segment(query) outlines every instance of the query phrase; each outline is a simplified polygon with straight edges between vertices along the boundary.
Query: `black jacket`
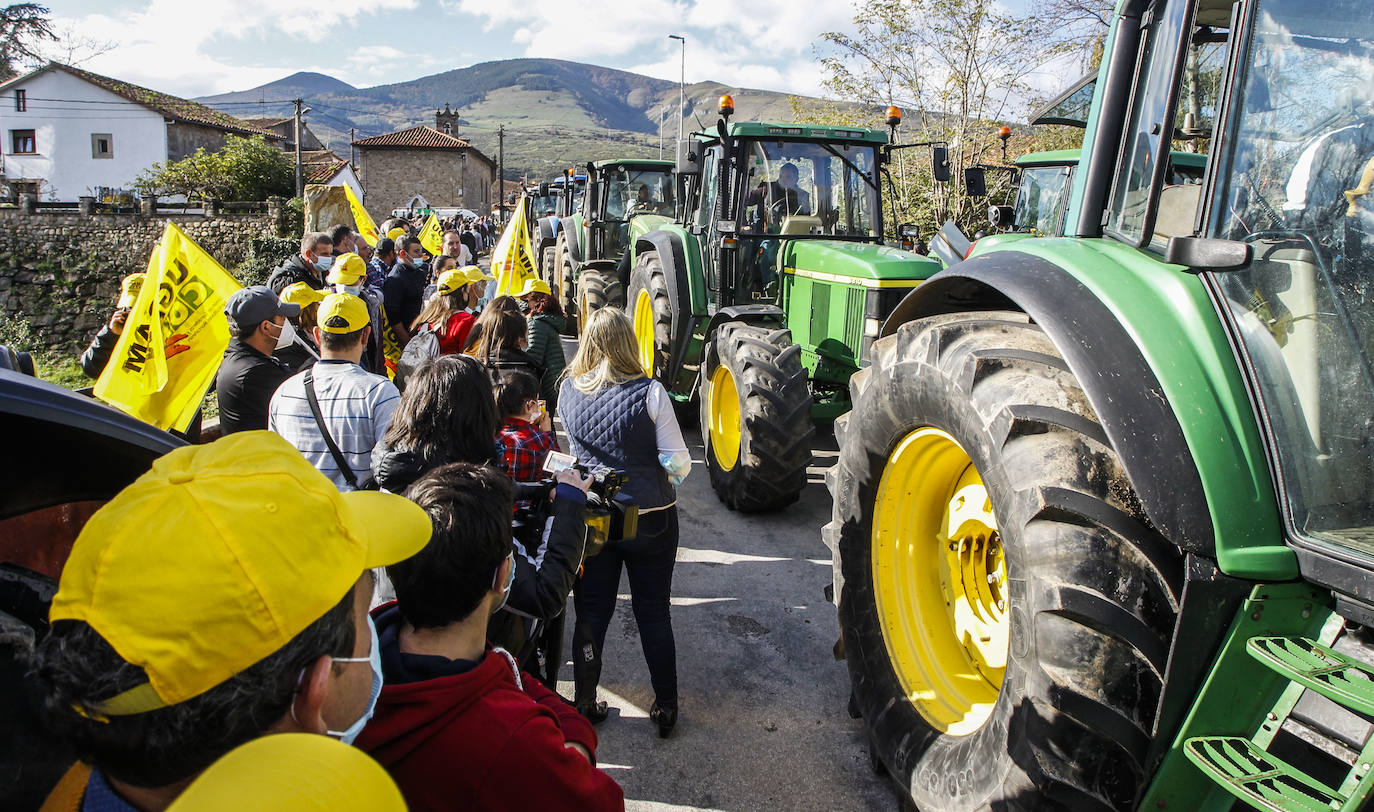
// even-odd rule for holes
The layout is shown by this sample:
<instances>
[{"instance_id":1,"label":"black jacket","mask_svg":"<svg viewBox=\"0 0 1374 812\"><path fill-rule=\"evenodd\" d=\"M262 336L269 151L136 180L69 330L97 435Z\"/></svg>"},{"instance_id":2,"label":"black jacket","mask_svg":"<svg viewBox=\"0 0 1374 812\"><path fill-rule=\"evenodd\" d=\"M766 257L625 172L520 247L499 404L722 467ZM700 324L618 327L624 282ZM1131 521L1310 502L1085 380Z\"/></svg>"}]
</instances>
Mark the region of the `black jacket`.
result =
<instances>
[{"instance_id":1,"label":"black jacket","mask_svg":"<svg viewBox=\"0 0 1374 812\"><path fill-rule=\"evenodd\" d=\"M298 327L295 340L289 345L274 352L273 357L286 366L290 374L298 373L311 366L318 360L319 349L312 338L306 335ZM310 350L314 351L313 355Z\"/></svg>"},{"instance_id":2,"label":"black jacket","mask_svg":"<svg viewBox=\"0 0 1374 812\"><path fill-rule=\"evenodd\" d=\"M267 429L270 399L276 390L292 373L280 362L264 354L235 337L230 342L216 377L216 385L222 431L225 435L239 431Z\"/></svg>"},{"instance_id":3,"label":"black jacket","mask_svg":"<svg viewBox=\"0 0 1374 812\"><path fill-rule=\"evenodd\" d=\"M426 472L447 462L447 460L427 461L414 451L394 448L380 442L373 451L371 458L373 476L379 486L393 493L400 494Z\"/></svg>"},{"instance_id":4,"label":"black jacket","mask_svg":"<svg viewBox=\"0 0 1374 812\"><path fill-rule=\"evenodd\" d=\"M279 295L288 286L297 282L305 282L313 289L320 290L326 287L325 281L315 269L307 265L303 257L298 253L285 259L278 268L273 271L268 280L268 286Z\"/></svg>"},{"instance_id":5,"label":"black jacket","mask_svg":"<svg viewBox=\"0 0 1374 812\"><path fill-rule=\"evenodd\" d=\"M517 348L503 347L493 353L491 360L486 365L494 386L499 384L502 374L513 371L525 371L532 375L536 380L540 380L546 368L525 351Z\"/></svg>"},{"instance_id":6,"label":"black jacket","mask_svg":"<svg viewBox=\"0 0 1374 812\"><path fill-rule=\"evenodd\" d=\"M423 302L423 293L428 280L426 271L421 268L407 265L398 261L388 274L383 287L383 301L388 322L392 325L399 325L409 331L422 308Z\"/></svg>"},{"instance_id":7,"label":"black jacket","mask_svg":"<svg viewBox=\"0 0 1374 812\"><path fill-rule=\"evenodd\" d=\"M114 348L120 337L106 323L98 332L89 346L81 356L80 363L83 373L88 377L94 379L99 377L108 363Z\"/></svg>"}]
</instances>

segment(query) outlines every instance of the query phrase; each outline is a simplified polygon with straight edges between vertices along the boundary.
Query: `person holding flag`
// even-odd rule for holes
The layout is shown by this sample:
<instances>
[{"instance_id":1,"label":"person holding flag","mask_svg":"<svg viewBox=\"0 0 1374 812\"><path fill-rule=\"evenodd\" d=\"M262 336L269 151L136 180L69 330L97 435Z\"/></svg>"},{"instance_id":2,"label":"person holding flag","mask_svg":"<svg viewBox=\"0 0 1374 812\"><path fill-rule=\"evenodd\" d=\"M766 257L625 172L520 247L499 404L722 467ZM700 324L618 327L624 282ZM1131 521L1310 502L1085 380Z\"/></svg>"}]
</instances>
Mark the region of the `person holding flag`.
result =
<instances>
[{"instance_id":1,"label":"person holding flag","mask_svg":"<svg viewBox=\"0 0 1374 812\"><path fill-rule=\"evenodd\" d=\"M377 226L349 184L345 183L343 187L355 222L355 233L369 246L375 247L382 237Z\"/></svg>"},{"instance_id":2,"label":"person holding flag","mask_svg":"<svg viewBox=\"0 0 1374 812\"><path fill-rule=\"evenodd\" d=\"M418 234L422 247L432 256L437 256L442 253L443 245L443 228L437 216L431 212Z\"/></svg>"},{"instance_id":3,"label":"person holding flag","mask_svg":"<svg viewBox=\"0 0 1374 812\"><path fill-rule=\"evenodd\" d=\"M265 430L268 425L268 406L274 392L292 374L286 364L274 357L275 350L291 345L295 331L288 319L300 315L300 305L283 302L267 286L255 286L237 291L227 303L226 312L234 334L215 378L222 434L226 435L240 431Z\"/></svg>"},{"instance_id":4,"label":"person holding flag","mask_svg":"<svg viewBox=\"0 0 1374 812\"><path fill-rule=\"evenodd\" d=\"M515 209L515 215L506 227L492 252L491 267L496 276L497 283L494 296L517 295L524 290L527 281L537 277L530 240L530 231L523 194Z\"/></svg>"},{"instance_id":5,"label":"person holding flag","mask_svg":"<svg viewBox=\"0 0 1374 812\"><path fill-rule=\"evenodd\" d=\"M190 427L215 376L231 338L229 325L224 316L227 301L242 286L219 263L170 221L153 253L143 285L130 309L116 345L93 390L94 396L160 429L184 432Z\"/></svg>"}]
</instances>

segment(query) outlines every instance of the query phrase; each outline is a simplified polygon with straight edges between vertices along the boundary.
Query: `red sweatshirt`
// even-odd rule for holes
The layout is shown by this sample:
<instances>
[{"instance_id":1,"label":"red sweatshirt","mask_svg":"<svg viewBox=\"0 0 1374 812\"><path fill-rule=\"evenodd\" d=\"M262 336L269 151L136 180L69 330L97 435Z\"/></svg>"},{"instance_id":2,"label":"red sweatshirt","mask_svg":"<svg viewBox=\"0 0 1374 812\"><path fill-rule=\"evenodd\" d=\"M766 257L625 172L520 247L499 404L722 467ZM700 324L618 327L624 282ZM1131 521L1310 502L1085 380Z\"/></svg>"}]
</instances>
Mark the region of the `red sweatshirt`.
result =
<instances>
[{"instance_id":1,"label":"red sweatshirt","mask_svg":"<svg viewBox=\"0 0 1374 812\"><path fill-rule=\"evenodd\" d=\"M460 353L475 322L475 317L467 311L460 311L451 315L443 325L433 325L440 343L440 355L447 355Z\"/></svg>"},{"instance_id":2,"label":"red sweatshirt","mask_svg":"<svg viewBox=\"0 0 1374 812\"><path fill-rule=\"evenodd\" d=\"M388 665L395 665L398 613L387 605L375 611L388 683L383 688L377 707L356 743L386 768L401 790L411 810L465 810L527 808L562 808L595 810L624 809L623 791L614 780L564 744L577 742L594 755L597 741L593 727L571 707L529 675L520 674L518 685L514 662L503 652L488 648L481 662L465 673L392 685Z\"/></svg>"}]
</instances>

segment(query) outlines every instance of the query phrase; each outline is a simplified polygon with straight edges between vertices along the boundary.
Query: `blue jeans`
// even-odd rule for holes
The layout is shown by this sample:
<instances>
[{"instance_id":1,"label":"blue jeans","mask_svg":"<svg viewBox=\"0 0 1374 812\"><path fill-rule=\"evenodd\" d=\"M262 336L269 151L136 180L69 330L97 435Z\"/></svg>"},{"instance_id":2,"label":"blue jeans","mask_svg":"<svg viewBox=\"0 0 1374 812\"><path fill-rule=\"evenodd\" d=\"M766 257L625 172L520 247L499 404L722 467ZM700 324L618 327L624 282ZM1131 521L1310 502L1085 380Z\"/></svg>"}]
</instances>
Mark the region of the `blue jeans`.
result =
<instances>
[{"instance_id":1,"label":"blue jeans","mask_svg":"<svg viewBox=\"0 0 1374 812\"><path fill-rule=\"evenodd\" d=\"M622 567L628 575L632 607L656 700L660 705L677 706L677 686L675 644L670 615L670 598L673 572L678 544L678 516L676 506L640 516L637 538L608 543L599 554L585 561L583 574L573 594L577 620L573 636L575 701L579 706L594 702L601 669L601 656L608 627L614 612Z\"/></svg>"}]
</instances>

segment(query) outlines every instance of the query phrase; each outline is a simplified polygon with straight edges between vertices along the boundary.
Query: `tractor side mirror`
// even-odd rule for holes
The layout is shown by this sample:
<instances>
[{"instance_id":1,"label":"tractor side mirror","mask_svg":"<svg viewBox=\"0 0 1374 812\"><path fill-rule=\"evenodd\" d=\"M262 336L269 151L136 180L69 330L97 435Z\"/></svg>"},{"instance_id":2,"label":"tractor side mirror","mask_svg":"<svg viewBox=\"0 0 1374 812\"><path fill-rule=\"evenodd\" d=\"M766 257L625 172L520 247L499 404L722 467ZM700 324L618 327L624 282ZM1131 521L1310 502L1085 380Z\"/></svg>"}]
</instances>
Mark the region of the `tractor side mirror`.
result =
<instances>
[{"instance_id":1,"label":"tractor side mirror","mask_svg":"<svg viewBox=\"0 0 1374 812\"><path fill-rule=\"evenodd\" d=\"M593 183L589 183L586 189L587 200L586 201L586 220L591 221L599 220L600 202L600 191L599 184Z\"/></svg>"},{"instance_id":2,"label":"tractor side mirror","mask_svg":"<svg viewBox=\"0 0 1374 812\"><path fill-rule=\"evenodd\" d=\"M936 146L932 148L932 173L935 181L940 182L949 182L951 175L947 148L940 146Z\"/></svg>"},{"instance_id":3,"label":"tractor side mirror","mask_svg":"<svg viewBox=\"0 0 1374 812\"><path fill-rule=\"evenodd\" d=\"M920 234L919 226L914 223L903 223L898 226L898 236L904 239L915 240L919 238Z\"/></svg>"},{"instance_id":4,"label":"tractor side mirror","mask_svg":"<svg viewBox=\"0 0 1374 812\"><path fill-rule=\"evenodd\" d=\"M1015 227L1014 218L1014 211L1013 207L1007 206L990 206L987 211L990 224L995 228L1000 229L1009 230Z\"/></svg>"},{"instance_id":5,"label":"tractor side mirror","mask_svg":"<svg viewBox=\"0 0 1374 812\"><path fill-rule=\"evenodd\" d=\"M538 193L540 197L547 197L549 194L549 184L546 182L540 182Z\"/></svg>"},{"instance_id":6,"label":"tractor side mirror","mask_svg":"<svg viewBox=\"0 0 1374 812\"><path fill-rule=\"evenodd\" d=\"M965 191L970 197L985 197L987 194L985 170L981 167L968 167L963 170Z\"/></svg>"},{"instance_id":7,"label":"tractor side mirror","mask_svg":"<svg viewBox=\"0 0 1374 812\"><path fill-rule=\"evenodd\" d=\"M692 139L683 139L677 143L676 164L675 170L678 175L697 175L701 172L700 159L700 148L698 142Z\"/></svg>"}]
</instances>

